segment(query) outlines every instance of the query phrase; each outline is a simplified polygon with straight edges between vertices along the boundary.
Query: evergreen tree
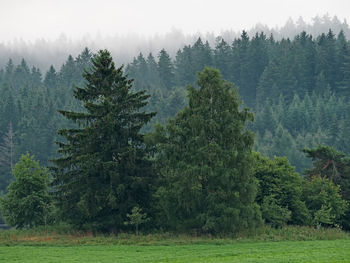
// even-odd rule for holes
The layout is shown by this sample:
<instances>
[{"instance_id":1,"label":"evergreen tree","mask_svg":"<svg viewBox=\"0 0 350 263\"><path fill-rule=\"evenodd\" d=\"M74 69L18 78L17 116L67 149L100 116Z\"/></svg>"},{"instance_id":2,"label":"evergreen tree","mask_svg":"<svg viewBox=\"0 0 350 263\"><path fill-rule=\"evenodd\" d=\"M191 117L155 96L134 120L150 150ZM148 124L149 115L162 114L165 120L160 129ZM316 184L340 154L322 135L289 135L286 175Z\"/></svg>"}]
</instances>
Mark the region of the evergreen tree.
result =
<instances>
[{"instance_id":1,"label":"evergreen tree","mask_svg":"<svg viewBox=\"0 0 350 263\"><path fill-rule=\"evenodd\" d=\"M158 65L158 70L160 79L163 86L168 90L175 85L175 78L173 65L169 56L165 49L162 49L159 54L158 57L159 58Z\"/></svg>"},{"instance_id":2,"label":"evergreen tree","mask_svg":"<svg viewBox=\"0 0 350 263\"><path fill-rule=\"evenodd\" d=\"M186 85L189 83L194 84L195 82L196 70L193 65L193 58L192 49L190 45L186 46L184 46L183 49L178 51L176 55L175 65L176 77L178 80L180 85Z\"/></svg>"},{"instance_id":3,"label":"evergreen tree","mask_svg":"<svg viewBox=\"0 0 350 263\"><path fill-rule=\"evenodd\" d=\"M217 43L214 52L214 56L215 66L222 74L224 78L230 81L232 81L231 71L232 69L232 51L230 46L226 43L224 39L220 37L220 38L217 39Z\"/></svg>"},{"instance_id":4,"label":"evergreen tree","mask_svg":"<svg viewBox=\"0 0 350 263\"><path fill-rule=\"evenodd\" d=\"M17 90L24 87L28 87L31 86L30 83L30 70L25 60L23 58L21 61L21 64L16 67L13 74L13 78L11 83L13 87Z\"/></svg>"},{"instance_id":5,"label":"evergreen tree","mask_svg":"<svg viewBox=\"0 0 350 263\"><path fill-rule=\"evenodd\" d=\"M339 57L340 69L338 72L339 74L339 80L337 83L337 87L336 89L339 94L344 96L345 97L349 98L350 96L350 45L346 43L342 45L342 54L340 59Z\"/></svg>"},{"instance_id":6,"label":"evergreen tree","mask_svg":"<svg viewBox=\"0 0 350 263\"><path fill-rule=\"evenodd\" d=\"M200 37L198 39L193 45L191 49L192 62L192 66L195 73L195 74L200 71L201 71L206 67L211 66L213 65L212 56L212 51L207 40L203 45L203 43Z\"/></svg>"},{"instance_id":7,"label":"evergreen tree","mask_svg":"<svg viewBox=\"0 0 350 263\"><path fill-rule=\"evenodd\" d=\"M161 81L159 75L158 69L158 65L155 59L151 52L147 58L147 65L148 71L147 78L147 82L152 88L157 87L161 87Z\"/></svg>"},{"instance_id":8,"label":"evergreen tree","mask_svg":"<svg viewBox=\"0 0 350 263\"><path fill-rule=\"evenodd\" d=\"M1 174L0 179L0 191L4 191L12 178L12 174L14 159L14 133L12 123L10 122L8 127L8 131L5 134L0 142L0 170Z\"/></svg>"},{"instance_id":9,"label":"evergreen tree","mask_svg":"<svg viewBox=\"0 0 350 263\"><path fill-rule=\"evenodd\" d=\"M143 146L143 137L139 130L153 117L155 113L146 113L141 111L149 97L144 91L132 92L132 80L128 80L123 73L122 67L116 69L109 52L102 49L92 60L91 70L85 72L84 77L86 81L85 87L76 87L74 93L75 99L84 102L85 112L60 111L66 118L77 123L80 127L59 130L59 134L65 137L66 141L58 143L62 156L54 161L54 188L58 204L65 220L77 226L103 231L119 230L125 227L126 215L134 206L138 205L147 212L149 207L151 176L150 163L146 158L146 152Z\"/></svg>"},{"instance_id":10,"label":"evergreen tree","mask_svg":"<svg viewBox=\"0 0 350 263\"><path fill-rule=\"evenodd\" d=\"M257 91L257 87L261 76L264 70L268 64L269 59L268 56L266 36L263 33L257 34L251 39L249 47L247 51L247 61L246 65L242 67L241 78L241 82L244 83L244 87L246 96L247 97L243 98L246 104L251 107L255 107Z\"/></svg>"},{"instance_id":11,"label":"evergreen tree","mask_svg":"<svg viewBox=\"0 0 350 263\"><path fill-rule=\"evenodd\" d=\"M334 33L330 29L329 32L326 34L323 33L317 40L317 49L318 57L317 70L319 73L323 71L327 82L330 85L331 89L334 89L339 68L337 64L336 47L336 41Z\"/></svg>"},{"instance_id":12,"label":"evergreen tree","mask_svg":"<svg viewBox=\"0 0 350 263\"><path fill-rule=\"evenodd\" d=\"M296 36L293 42L293 47L292 51L294 58L294 70L295 70L294 74L298 82L297 93L301 96L313 90L315 83L316 61L316 49L315 44L312 39L313 38L304 31Z\"/></svg>"},{"instance_id":13,"label":"evergreen tree","mask_svg":"<svg viewBox=\"0 0 350 263\"><path fill-rule=\"evenodd\" d=\"M203 72L198 74L199 91L193 87L188 87L189 106L177 114L175 118L170 120L164 130L158 128L156 135L161 140L159 157L160 173L160 186L157 192L158 204L163 220L165 219L170 228L182 230L196 229L200 231L215 233L224 232L234 232L244 229L256 227L260 221L259 209L254 202L256 190L256 185L250 169L251 151L253 144L253 134L245 129L246 122L253 119L253 115L247 108L239 110L241 103L238 98L237 89L233 90L231 84L223 80L218 70L207 67Z\"/></svg>"},{"instance_id":14,"label":"evergreen tree","mask_svg":"<svg viewBox=\"0 0 350 263\"><path fill-rule=\"evenodd\" d=\"M45 75L44 82L45 87L49 89L55 89L58 81L57 77L58 78L55 68L51 65L49 69Z\"/></svg>"}]
</instances>

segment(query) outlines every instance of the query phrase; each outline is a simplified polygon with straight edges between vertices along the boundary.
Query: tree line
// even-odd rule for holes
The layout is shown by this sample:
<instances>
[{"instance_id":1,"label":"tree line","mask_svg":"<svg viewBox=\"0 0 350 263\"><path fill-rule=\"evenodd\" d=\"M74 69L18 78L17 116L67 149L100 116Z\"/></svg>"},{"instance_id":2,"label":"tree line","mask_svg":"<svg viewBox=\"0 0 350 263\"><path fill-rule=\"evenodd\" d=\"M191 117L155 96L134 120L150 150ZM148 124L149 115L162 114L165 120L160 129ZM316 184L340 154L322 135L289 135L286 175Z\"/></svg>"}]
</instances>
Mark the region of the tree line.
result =
<instances>
[{"instance_id":1,"label":"tree line","mask_svg":"<svg viewBox=\"0 0 350 263\"><path fill-rule=\"evenodd\" d=\"M234 40L231 44L226 42L223 38L218 38L215 48L211 48L208 42L203 43L200 37L193 45L189 45L178 51L175 58L171 59L166 50L162 50L156 57L150 54L146 57L140 53L126 69L129 76L135 79L135 89L147 89L152 96L148 108L159 113L153 122L165 123L168 117L173 115L186 104L186 97L182 87L189 83L194 85L196 73L208 66L218 68L225 79L236 84L239 88L239 92L245 104L249 106L255 114L256 121L249 125L252 130L258 134L255 149L271 157L276 156L287 156L293 165L297 167L297 171L301 172L312 163L301 153L301 149L305 147L315 147L319 144L326 144L350 154L349 143L344 133L350 128L348 103L350 87L349 76L350 55L349 42L341 31L336 37L330 29L329 31L314 38L303 31L292 40L286 39L275 41L272 35L268 37L264 33L257 34L251 39L244 30L241 37Z\"/></svg>"},{"instance_id":2,"label":"tree line","mask_svg":"<svg viewBox=\"0 0 350 263\"><path fill-rule=\"evenodd\" d=\"M82 86L74 87L74 98L83 105L80 111L69 109L59 111L61 115L76 124L59 130L60 139L57 143L59 156L52 161L50 177L29 154L23 155L13 170L16 180L10 184L8 193L1 198L1 211L9 224L19 227L31 227L63 220L80 229L107 232L116 232L130 229L130 224L138 227L141 223L145 230L160 229L201 233L230 233L257 228L265 222L279 228L286 224L324 226L339 226L349 230L349 206L350 158L330 147L326 146L302 150L313 162L313 167L305 172L306 177L300 177L286 158L278 157L271 159L253 151L254 135L246 126L255 116L248 108L243 106L238 94L238 89L224 79L217 69L207 67L198 74L196 84L187 87L188 104L164 125L158 123L152 132L144 133L142 129L156 113L145 110L149 97L144 90L133 90L133 81L124 74L123 67L116 68L109 51L101 50L92 60L90 66L83 74L85 80ZM51 184L50 195L48 185L49 179Z\"/></svg>"}]
</instances>

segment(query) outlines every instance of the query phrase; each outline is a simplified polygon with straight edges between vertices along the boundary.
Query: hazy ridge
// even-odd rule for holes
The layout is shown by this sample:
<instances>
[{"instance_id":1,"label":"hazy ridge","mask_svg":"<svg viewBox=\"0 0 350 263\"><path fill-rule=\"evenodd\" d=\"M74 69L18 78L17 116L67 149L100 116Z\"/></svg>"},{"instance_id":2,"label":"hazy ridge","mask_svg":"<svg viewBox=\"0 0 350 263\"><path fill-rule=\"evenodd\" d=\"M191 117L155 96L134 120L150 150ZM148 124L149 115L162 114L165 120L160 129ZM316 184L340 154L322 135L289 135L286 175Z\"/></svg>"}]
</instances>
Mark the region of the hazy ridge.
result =
<instances>
[{"instance_id":1,"label":"hazy ridge","mask_svg":"<svg viewBox=\"0 0 350 263\"><path fill-rule=\"evenodd\" d=\"M13 60L14 64L19 64L23 57L28 64L40 68L43 73L52 65L58 70L66 60L69 54L75 57L87 46L93 53L100 49L109 49L118 64L126 64L132 61L133 57L137 56L141 52L145 54L151 53L156 54L163 48L174 58L176 52L184 46L192 43L200 37L207 42L213 47L218 37L224 38L227 43L232 43L233 40L241 35L241 31L225 30L219 34L215 34L211 32L192 34L194 35L185 34L180 30L174 28L167 33L163 34L158 34L148 37L144 37L136 34L124 35L105 36L99 35L87 35L78 41L74 41L63 34L56 40L38 39L32 43L22 39L18 39L8 42L0 42L0 68L4 67L10 58ZM241 28L247 31L249 36L253 36L257 32L263 31L266 35L272 34L276 40L284 38L291 38L303 31L315 36L319 35L326 32L330 29L337 35L342 29L347 39L350 39L350 28L345 19L343 21L336 16L332 17L327 14L322 16L317 16L312 19L312 23L307 23L301 17L294 22L290 17L283 26L271 28L265 25L258 23L253 28L247 29Z\"/></svg>"}]
</instances>

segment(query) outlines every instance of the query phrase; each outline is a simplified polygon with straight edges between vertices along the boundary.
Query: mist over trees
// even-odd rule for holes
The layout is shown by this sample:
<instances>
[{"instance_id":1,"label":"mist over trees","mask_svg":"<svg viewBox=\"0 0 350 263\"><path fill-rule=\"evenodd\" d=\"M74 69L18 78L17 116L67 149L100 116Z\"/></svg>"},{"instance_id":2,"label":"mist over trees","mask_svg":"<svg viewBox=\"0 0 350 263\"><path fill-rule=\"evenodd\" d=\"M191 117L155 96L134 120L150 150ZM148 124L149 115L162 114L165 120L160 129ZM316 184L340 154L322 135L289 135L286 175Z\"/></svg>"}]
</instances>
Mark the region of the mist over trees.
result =
<instances>
[{"instance_id":1,"label":"mist over trees","mask_svg":"<svg viewBox=\"0 0 350 263\"><path fill-rule=\"evenodd\" d=\"M16 65L24 58L30 66L35 66L45 71L52 65L57 69L64 63L67 56L70 55L77 57L83 48L88 47L95 52L100 49L108 49L114 57L118 58L116 62L118 65L130 63L135 54L141 53L146 54L150 53L157 54L161 49L165 49L173 59L179 49L194 42L200 37L203 41L207 41L214 48L217 36L221 36L226 42L230 43L236 38L240 37L241 32L230 30L224 30L216 35L212 32L198 33L192 35L183 33L179 30L174 28L170 32L163 34L156 34L150 37L144 37L136 34L104 36L99 34L95 35L88 35L76 41L73 41L63 34L59 38L54 40L40 39L30 42L18 38L8 42L0 42L0 67L3 67L10 57ZM246 29L248 36L252 37L258 32L263 32L269 37L272 33L276 41L286 37L292 39L303 30L310 34L316 36L331 29L337 35L342 29L347 39L350 39L350 28L346 21L341 21L337 16L332 17L327 14L326 15L314 17L311 22L306 22L301 17L295 21L289 18L283 26L271 28L262 24L257 24L252 28Z\"/></svg>"}]
</instances>

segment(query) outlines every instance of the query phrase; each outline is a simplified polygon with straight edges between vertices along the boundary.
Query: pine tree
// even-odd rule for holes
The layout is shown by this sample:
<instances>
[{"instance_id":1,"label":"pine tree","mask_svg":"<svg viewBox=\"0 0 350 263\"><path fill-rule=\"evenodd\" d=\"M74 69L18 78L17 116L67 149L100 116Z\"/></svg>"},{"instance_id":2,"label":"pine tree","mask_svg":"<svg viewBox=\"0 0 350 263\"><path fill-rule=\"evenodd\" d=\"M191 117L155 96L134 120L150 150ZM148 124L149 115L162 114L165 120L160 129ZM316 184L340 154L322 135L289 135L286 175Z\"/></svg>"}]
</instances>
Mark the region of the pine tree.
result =
<instances>
[{"instance_id":1,"label":"pine tree","mask_svg":"<svg viewBox=\"0 0 350 263\"><path fill-rule=\"evenodd\" d=\"M304 31L296 36L293 42L293 47L292 51L294 58L294 73L297 79L298 83L298 95L302 96L308 92L312 91L314 87L315 83L316 61L316 49L315 44L312 39L313 38Z\"/></svg>"},{"instance_id":2,"label":"pine tree","mask_svg":"<svg viewBox=\"0 0 350 263\"><path fill-rule=\"evenodd\" d=\"M241 78L241 82L245 82L244 87L246 96L245 98L242 96L246 104L251 107L255 107L256 98L257 92L257 88L259 80L264 70L268 64L267 44L266 37L263 33L259 34L257 32L250 42L247 52L247 58L246 65L242 66Z\"/></svg>"},{"instance_id":3,"label":"pine tree","mask_svg":"<svg viewBox=\"0 0 350 263\"><path fill-rule=\"evenodd\" d=\"M326 79L332 89L334 89L336 81L337 73L339 70L339 66L337 65L336 46L336 41L335 36L331 30L327 34L323 34L318 38L317 45L318 58L317 69L319 73L323 71Z\"/></svg>"},{"instance_id":4,"label":"pine tree","mask_svg":"<svg viewBox=\"0 0 350 263\"><path fill-rule=\"evenodd\" d=\"M58 78L55 68L51 65L48 71L46 72L44 80L44 84L46 88L51 89L55 89L58 81L57 77Z\"/></svg>"},{"instance_id":5,"label":"pine tree","mask_svg":"<svg viewBox=\"0 0 350 263\"><path fill-rule=\"evenodd\" d=\"M178 51L176 55L175 65L176 77L178 80L180 85L186 85L189 83L194 84L195 82L196 69L194 68L193 61L193 54L192 49L190 45L186 46L184 46L183 49Z\"/></svg>"},{"instance_id":6,"label":"pine tree","mask_svg":"<svg viewBox=\"0 0 350 263\"><path fill-rule=\"evenodd\" d=\"M162 49L159 54L158 57L159 58L158 65L158 70L160 79L163 86L164 87L168 90L175 85L175 78L173 65L169 56L165 49Z\"/></svg>"},{"instance_id":7,"label":"pine tree","mask_svg":"<svg viewBox=\"0 0 350 263\"><path fill-rule=\"evenodd\" d=\"M54 188L60 210L67 221L77 226L103 231L119 230L125 227L126 215L134 206L139 205L145 212L149 208L150 188L151 178L150 163L146 158L146 152L143 146L143 136L139 131L155 114L141 111L149 97L144 91L132 92L132 81L124 75L122 67L116 69L109 52L102 49L92 60L92 68L83 74L86 81L85 87L76 87L74 91L74 97L84 103L85 112L59 111L62 115L76 123L80 127L59 130L58 134L65 137L66 142L59 142L59 152L62 156L54 161Z\"/></svg>"},{"instance_id":8,"label":"pine tree","mask_svg":"<svg viewBox=\"0 0 350 263\"><path fill-rule=\"evenodd\" d=\"M337 89L336 89L339 94L347 98L349 98L350 94L350 45L347 44L342 46L342 58L340 62L340 70L338 71L339 75L340 75L339 80L336 84L337 84Z\"/></svg>"},{"instance_id":9,"label":"pine tree","mask_svg":"<svg viewBox=\"0 0 350 263\"><path fill-rule=\"evenodd\" d=\"M193 87L188 88L189 105L168 122L165 130L158 129L158 138L161 138L159 160L161 168L160 173L161 186L157 192L160 210L171 228L185 230L196 229L200 231L215 233L224 232L234 232L248 228L254 228L259 222L259 212L254 202L256 190L256 186L250 169L251 151L253 144L253 134L245 129L247 120L252 120L253 116L247 108L239 110L241 104L238 98L237 89L233 90L231 84L223 80L218 70L207 67L203 72L198 74L198 81L199 91Z\"/></svg>"},{"instance_id":10,"label":"pine tree","mask_svg":"<svg viewBox=\"0 0 350 263\"><path fill-rule=\"evenodd\" d=\"M14 133L13 129L12 122L10 122L7 131L3 137L0 143L0 169L1 173L0 180L0 191L1 191L5 190L11 180L14 160Z\"/></svg>"},{"instance_id":11,"label":"pine tree","mask_svg":"<svg viewBox=\"0 0 350 263\"><path fill-rule=\"evenodd\" d=\"M214 51L214 55L215 67L219 69L225 79L231 81L232 75L231 77L232 59L232 51L230 46L225 42L223 38L217 38L217 43Z\"/></svg>"},{"instance_id":12,"label":"pine tree","mask_svg":"<svg viewBox=\"0 0 350 263\"><path fill-rule=\"evenodd\" d=\"M148 57L147 58L147 69L148 67L147 81L148 85L152 87L159 87L161 86L161 82L158 71L158 65L152 53L149 53Z\"/></svg>"}]
</instances>

